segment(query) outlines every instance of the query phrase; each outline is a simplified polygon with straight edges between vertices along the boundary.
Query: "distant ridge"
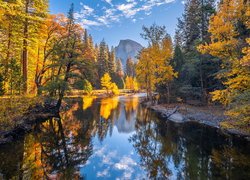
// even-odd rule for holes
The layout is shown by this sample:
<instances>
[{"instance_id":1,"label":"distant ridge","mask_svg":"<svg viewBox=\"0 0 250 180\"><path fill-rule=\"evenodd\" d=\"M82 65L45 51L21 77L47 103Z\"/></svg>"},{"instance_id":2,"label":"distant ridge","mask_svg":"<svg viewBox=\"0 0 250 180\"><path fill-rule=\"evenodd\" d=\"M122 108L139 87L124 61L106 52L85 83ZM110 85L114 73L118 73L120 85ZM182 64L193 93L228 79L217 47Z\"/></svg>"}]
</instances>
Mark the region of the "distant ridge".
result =
<instances>
[{"instance_id":1,"label":"distant ridge","mask_svg":"<svg viewBox=\"0 0 250 180\"><path fill-rule=\"evenodd\" d=\"M136 57L143 47L142 45L135 41L128 39L124 39L126 40L120 40L119 44L115 49L116 57L120 59L121 59L124 69L126 66L126 62L127 58L131 57L135 62L137 60Z\"/></svg>"}]
</instances>

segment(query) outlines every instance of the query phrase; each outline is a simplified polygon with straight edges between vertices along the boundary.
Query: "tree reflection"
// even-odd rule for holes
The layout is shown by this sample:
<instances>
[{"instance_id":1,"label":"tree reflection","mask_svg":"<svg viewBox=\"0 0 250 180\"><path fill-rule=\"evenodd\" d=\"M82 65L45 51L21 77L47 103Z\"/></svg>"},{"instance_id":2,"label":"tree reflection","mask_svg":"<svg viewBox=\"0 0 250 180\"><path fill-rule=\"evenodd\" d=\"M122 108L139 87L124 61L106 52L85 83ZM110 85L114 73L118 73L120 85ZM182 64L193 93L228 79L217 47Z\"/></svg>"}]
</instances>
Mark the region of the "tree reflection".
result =
<instances>
[{"instance_id":1,"label":"tree reflection","mask_svg":"<svg viewBox=\"0 0 250 180\"><path fill-rule=\"evenodd\" d=\"M200 125L191 123L189 124L177 124L163 121L158 119L155 114L146 109L139 106L138 109L136 127L136 132L130 139L130 141L133 145L135 149L140 156L140 164L147 172L149 178L192 179L212 179L220 177L227 179L237 179L236 175L242 171L246 172L242 177L249 177L249 167L250 157L247 152L243 152L239 148L235 149L231 148L233 143L231 139L220 134L210 127ZM221 144L232 144L225 148L221 148Z\"/></svg>"},{"instance_id":2,"label":"tree reflection","mask_svg":"<svg viewBox=\"0 0 250 180\"><path fill-rule=\"evenodd\" d=\"M135 96L136 97L126 97L125 100L124 107L126 118L127 121L131 121L132 118L136 118L132 116L134 116L135 115L137 108L139 104L139 97Z\"/></svg>"},{"instance_id":3,"label":"tree reflection","mask_svg":"<svg viewBox=\"0 0 250 180\"><path fill-rule=\"evenodd\" d=\"M249 173L250 166L249 164L250 160L250 156L248 156L240 152L238 149L227 146L224 146L224 147L218 150L213 149L212 154L212 163L216 166L218 170L217 173L222 175L223 176L227 179L238 179L240 174L241 177L250 177L250 171Z\"/></svg>"},{"instance_id":4,"label":"tree reflection","mask_svg":"<svg viewBox=\"0 0 250 180\"><path fill-rule=\"evenodd\" d=\"M163 147L158 135L158 131L156 125L156 124L151 121L149 121L150 117L149 115L149 111L144 109L144 112L142 117L141 118L141 113L139 113L138 122L140 125L136 125L137 129L136 128L137 133L133 135L130 139L137 152L140 156L141 157L141 161L140 162L142 167L146 169L148 173L148 177L153 178L166 178L170 175L170 171L168 168L168 159L166 159L166 154L162 149Z\"/></svg>"},{"instance_id":5,"label":"tree reflection","mask_svg":"<svg viewBox=\"0 0 250 180\"><path fill-rule=\"evenodd\" d=\"M22 154L21 158L15 163L20 164L16 175L14 174L8 176L7 177L8 173L4 173L8 180L18 176L18 179L80 179L79 165L84 165L89 157L92 153L93 147L91 140L91 133L88 132L93 128L91 127L82 125L85 124L74 117L74 112L79 109L79 103L74 103L69 110L61 114L61 118L53 118L41 124L37 124L33 133L26 135L22 145L24 145L22 149L18 154ZM82 134L83 131L86 134Z\"/></svg>"},{"instance_id":6,"label":"tree reflection","mask_svg":"<svg viewBox=\"0 0 250 180\"><path fill-rule=\"evenodd\" d=\"M118 97L113 97L115 98L105 98L101 100L100 115L103 118L107 120L110 118L111 114L111 112L117 108L119 100Z\"/></svg>"},{"instance_id":7,"label":"tree reflection","mask_svg":"<svg viewBox=\"0 0 250 180\"><path fill-rule=\"evenodd\" d=\"M85 110L91 107L93 103L96 98L95 96L83 96L83 110Z\"/></svg>"},{"instance_id":8,"label":"tree reflection","mask_svg":"<svg viewBox=\"0 0 250 180\"><path fill-rule=\"evenodd\" d=\"M226 137L212 128L192 123L178 124L158 119L156 114L141 106L138 98L124 97L118 100L118 98L97 99L71 98L68 103L70 108L61 113L61 118L53 118L43 123L36 125L33 132L25 136L15 143L1 147L0 154L0 171L4 176L5 179L80 179L79 167L84 165L93 152L93 146L92 141L94 136L102 141L109 135L111 136L115 125L118 132L127 133L136 132L131 135L130 141L135 149L140 159L141 168L145 170L149 178L156 179L238 179L238 174L241 174L243 178L250 176L248 169L250 160L248 143L242 145L239 141L235 141L230 137Z\"/></svg>"}]
</instances>

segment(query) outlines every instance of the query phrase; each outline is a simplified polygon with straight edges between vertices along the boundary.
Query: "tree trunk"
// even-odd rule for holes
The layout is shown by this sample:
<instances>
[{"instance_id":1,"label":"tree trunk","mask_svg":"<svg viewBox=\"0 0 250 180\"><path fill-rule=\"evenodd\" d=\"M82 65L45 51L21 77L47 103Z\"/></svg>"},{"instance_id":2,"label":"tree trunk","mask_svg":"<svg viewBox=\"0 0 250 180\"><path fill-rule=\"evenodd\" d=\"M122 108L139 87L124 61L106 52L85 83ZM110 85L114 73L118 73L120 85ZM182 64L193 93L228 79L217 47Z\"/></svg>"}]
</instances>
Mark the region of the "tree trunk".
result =
<instances>
[{"instance_id":1,"label":"tree trunk","mask_svg":"<svg viewBox=\"0 0 250 180\"><path fill-rule=\"evenodd\" d=\"M63 99L66 88L64 85L61 89L60 91L59 89L59 98L57 104L57 108L60 108L62 102L62 98ZM68 78L71 67L71 63L69 62L66 69L65 75L64 82L67 82L69 77Z\"/></svg>"},{"instance_id":2,"label":"tree trunk","mask_svg":"<svg viewBox=\"0 0 250 180\"><path fill-rule=\"evenodd\" d=\"M170 84L168 82L167 87L167 102L169 105L170 101Z\"/></svg>"},{"instance_id":3,"label":"tree trunk","mask_svg":"<svg viewBox=\"0 0 250 180\"><path fill-rule=\"evenodd\" d=\"M200 75L200 79L201 93L201 100L203 103L205 99L204 96L205 93L204 92L203 77L202 62L203 64L203 55L200 55L199 71ZM204 14L204 0L201 0L201 17L202 21L201 34L201 40L203 43L204 39L205 23Z\"/></svg>"},{"instance_id":4,"label":"tree trunk","mask_svg":"<svg viewBox=\"0 0 250 180\"><path fill-rule=\"evenodd\" d=\"M27 83L28 75L28 48L27 50L28 43L27 38L28 40L28 18L25 18L24 25L24 30L23 34L24 36L23 41L23 45L22 60L22 64L23 80L23 93L26 94L28 93L28 87ZM26 0L25 7L25 11L26 15L28 14L29 0Z\"/></svg>"}]
</instances>

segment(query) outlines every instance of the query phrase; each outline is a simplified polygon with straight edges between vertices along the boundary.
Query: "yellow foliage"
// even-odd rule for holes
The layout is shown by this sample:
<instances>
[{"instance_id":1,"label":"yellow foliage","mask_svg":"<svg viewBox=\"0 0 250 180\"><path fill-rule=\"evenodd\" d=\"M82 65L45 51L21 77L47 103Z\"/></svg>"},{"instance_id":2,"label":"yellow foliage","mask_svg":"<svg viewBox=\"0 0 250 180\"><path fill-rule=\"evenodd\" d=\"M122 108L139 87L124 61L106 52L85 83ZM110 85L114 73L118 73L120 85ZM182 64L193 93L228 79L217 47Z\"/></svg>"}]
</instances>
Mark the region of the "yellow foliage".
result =
<instances>
[{"instance_id":1,"label":"yellow foliage","mask_svg":"<svg viewBox=\"0 0 250 180\"><path fill-rule=\"evenodd\" d=\"M111 78L109 74L107 73L105 73L103 77L101 79L101 85L103 89L107 90L107 93L109 93L110 89L114 95L118 95L119 94L119 90L116 84L111 81Z\"/></svg>"},{"instance_id":2,"label":"yellow foliage","mask_svg":"<svg viewBox=\"0 0 250 180\"><path fill-rule=\"evenodd\" d=\"M83 99L83 110L85 110L89 108L89 106L90 108L94 100L95 99L97 98L94 96L84 96Z\"/></svg>"},{"instance_id":3,"label":"yellow foliage","mask_svg":"<svg viewBox=\"0 0 250 180\"><path fill-rule=\"evenodd\" d=\"M249 110L250 104L249 100L250 94L250 72L249 68L250 64L250 38L246 38L247 46L242 46L242 42L239 36L244 37L244 35L241 35L239 29L236 25L240 22L245 24L249 32L250 26L249 22L250 14L250 10L248 2L241 0L224 0L219 6L218 12L213 16L211 17L210 22L209 31L211 34L211 43L198 46L198 50L202 53L208 53L221 59L222 63L221 67L224 71L217 76L224 80L225 89L215 91L211 93L213 95L212 100L215 101L219 101L225 105L228 105L230 108L226 114L247 124L250 122L249 117ZM242 55L240 52L238 47L241 47Z\"/></svg>"},{"instance_id":4,"label":"yellow foliage","mask_svg":"<svg viewBox=\"0 0 250 180\"><path fill-rule=\"evenodd\" d=\"M135 78L128 76L127 76L125 80L125 83L126 89L129 89L137 91L139 90L139 88L136 78Z\"/></svg>"},{"instance_id":5,"label":"yellow foliage","mask_svg":"<svg viewBox=\"0 0 250 180\"><path fill-rule=\"evenodd\" d=\"M172 43L170 38L164 38L160 44L153 45L149 47L142 50L139 57L139 61L136 67L136 70L137 78L140 83L140 85L146 88L147 92L151 92L155 90L156 85L159 84L169 82L173 80L173 78L177 76L177 73L175 73L171 65L170 66L170 61L172 57Z\"/></svg>"},{"instance_id":6,"label":"yellow foliage","mask_svg":"<svg viewBox=\"0 0 250 180\"><path fill-rule=\"evenodd\" d=\"M108 119L110 117L112 110L116 109L118 105L118 101L119 101L118 97L113 97L115 98L110 98L102 99L101 102L100 113L101 117L105 118L103 119Z\"/></svg>"},{"instance_id":7,"label":"yellow foliage","mask_svg":"<svg viewBox=\"0 0 250 180\"><path fill-rule=\"evenodd\" d=\"M114 83L112 83L111 86L111 90L114 95L118 95L119 94L119 90L116 84Z\"/></svg>"}]
</instances>

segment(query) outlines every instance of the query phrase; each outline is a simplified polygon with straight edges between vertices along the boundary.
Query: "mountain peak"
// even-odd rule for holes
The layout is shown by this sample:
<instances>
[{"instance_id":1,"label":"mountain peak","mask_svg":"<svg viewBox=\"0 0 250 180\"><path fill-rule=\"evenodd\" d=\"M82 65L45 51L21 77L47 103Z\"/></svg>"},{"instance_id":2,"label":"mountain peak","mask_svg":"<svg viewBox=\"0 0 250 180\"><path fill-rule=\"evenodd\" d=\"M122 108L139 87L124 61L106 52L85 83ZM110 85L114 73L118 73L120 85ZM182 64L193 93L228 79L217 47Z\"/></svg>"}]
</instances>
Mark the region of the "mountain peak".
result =
<instances>
[{"instance_id":1,"label":"mountain peak","mask_svg":"<svg viewBox=\"0 0 250 180\"><path fill-rule=\"evenodd\" d=\"M126 61L129 57L132 58L135 62L137 61L136 57L143 47L142 45L137 42L130 39L123 39L125 40L120 40L119 44L115 49L116 53L116 57L120 59L121 59L124 69L126 65Z\"/></svg>"}]
</instances>

